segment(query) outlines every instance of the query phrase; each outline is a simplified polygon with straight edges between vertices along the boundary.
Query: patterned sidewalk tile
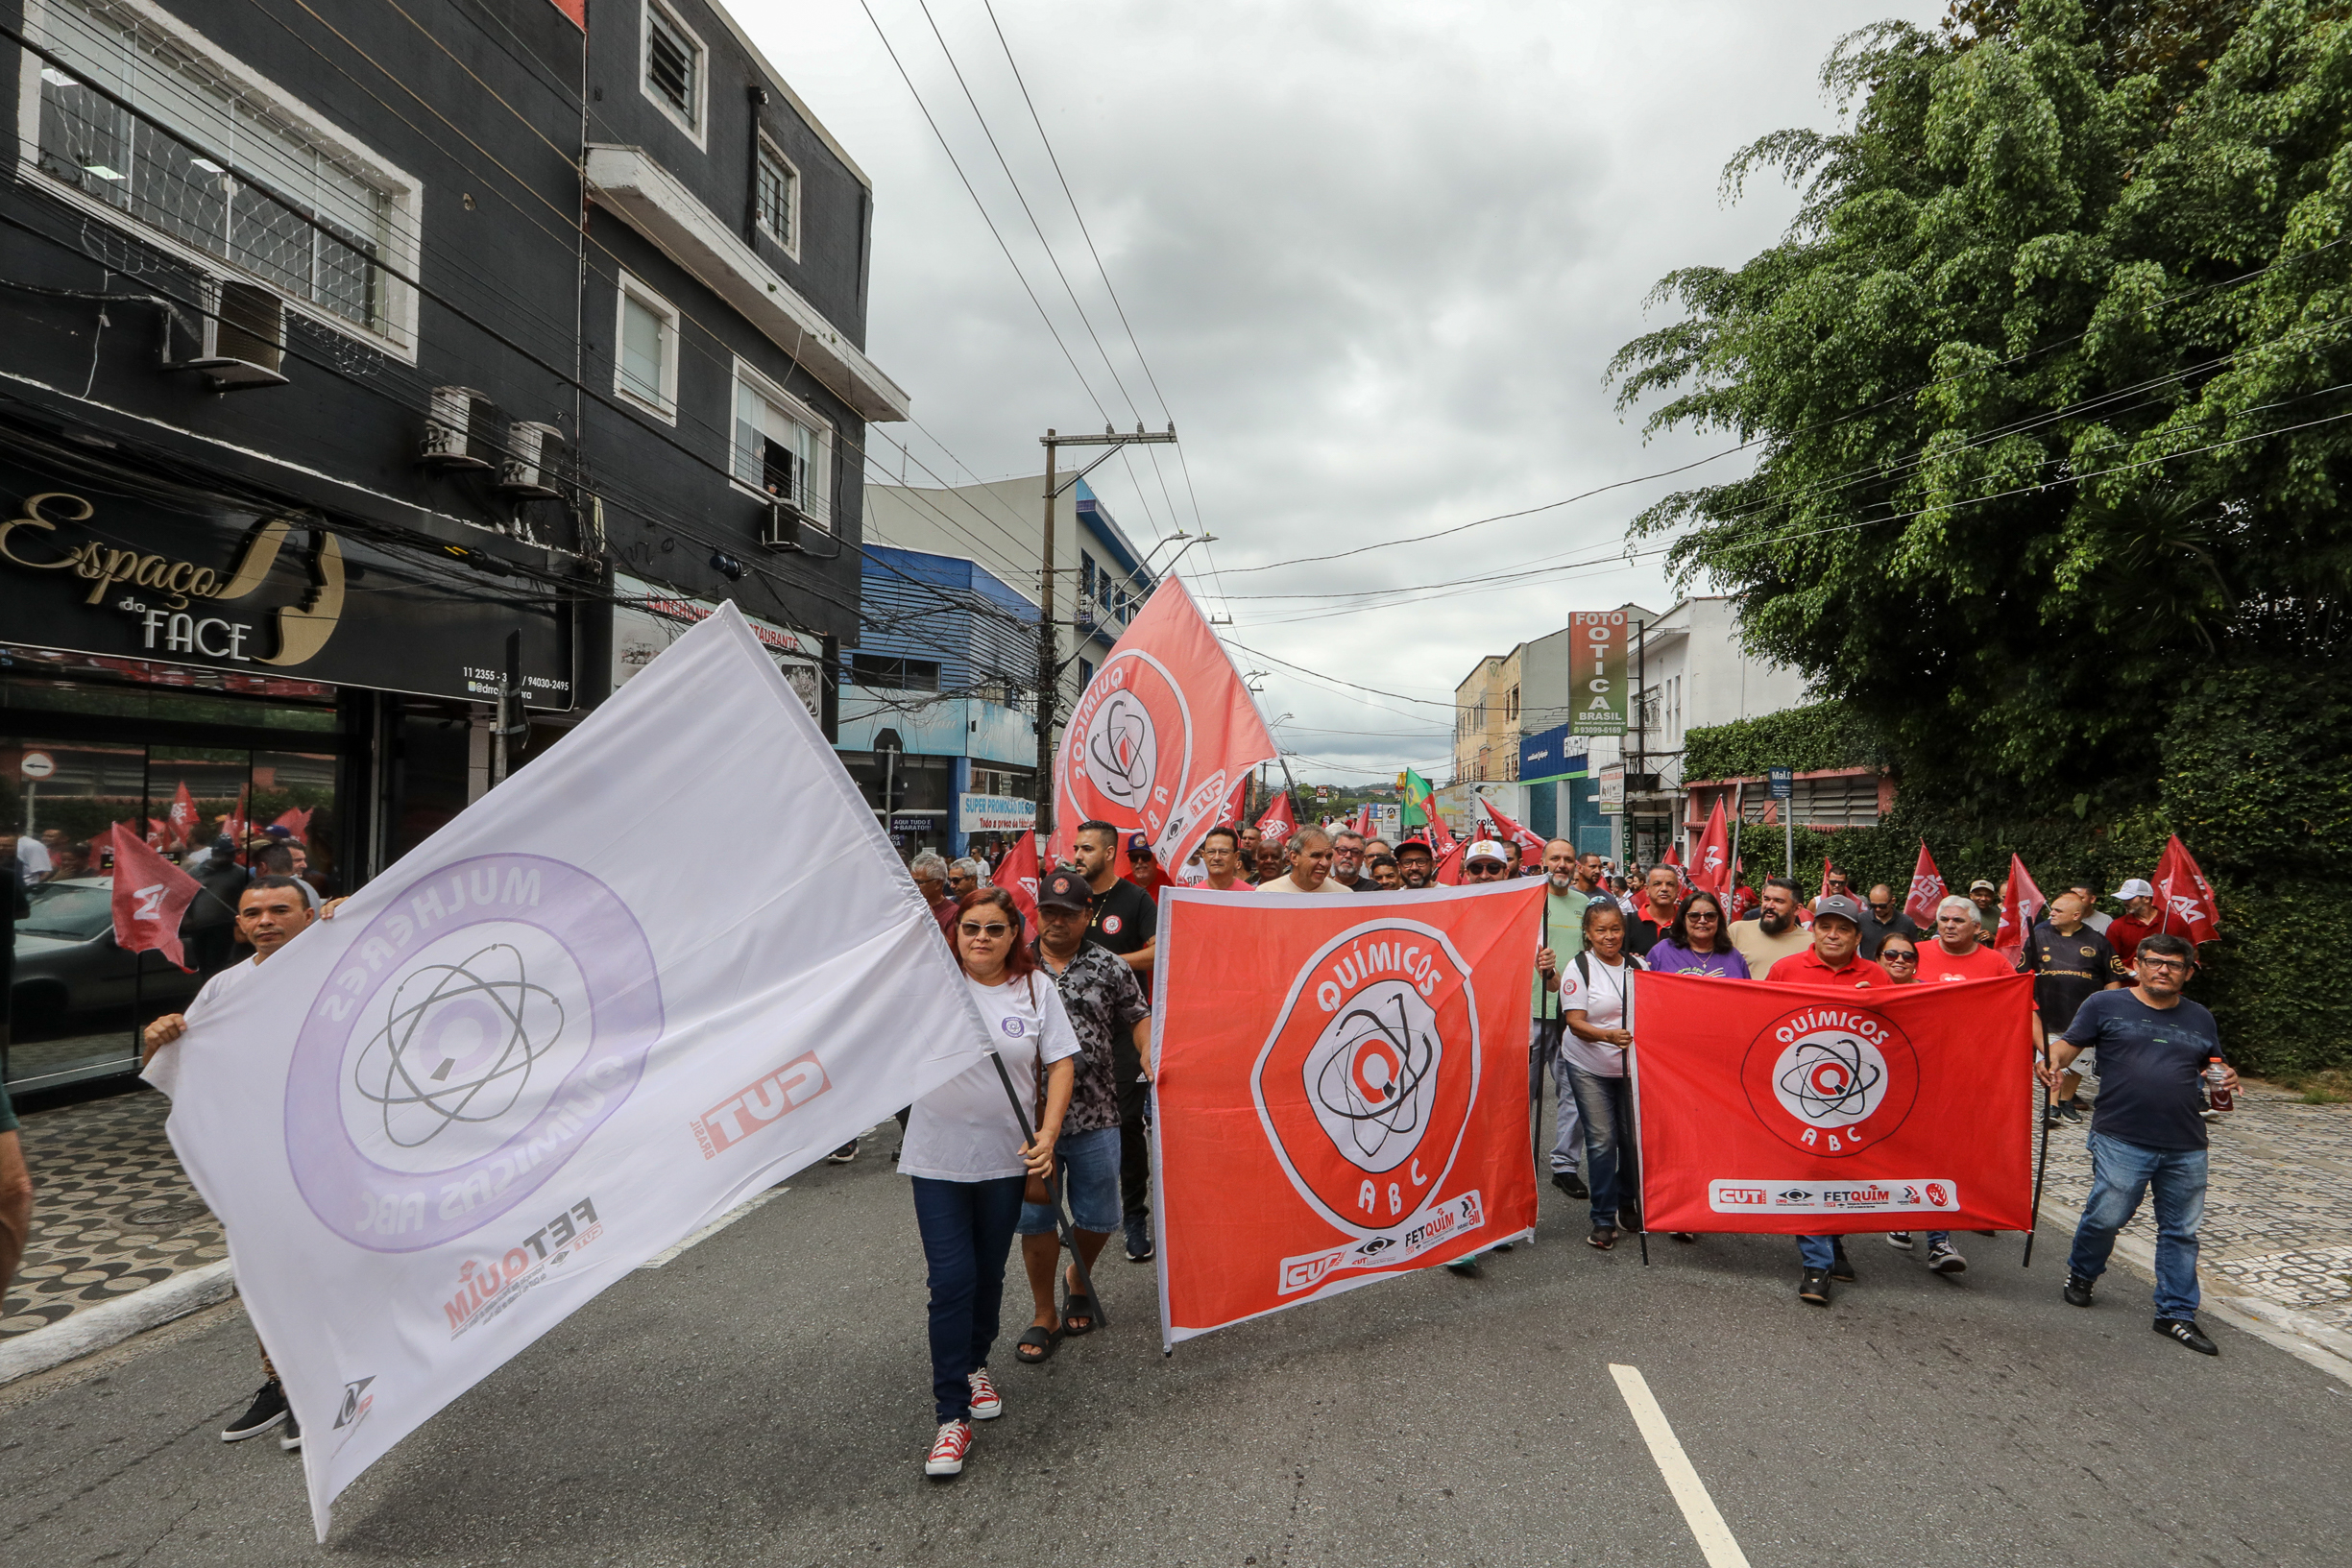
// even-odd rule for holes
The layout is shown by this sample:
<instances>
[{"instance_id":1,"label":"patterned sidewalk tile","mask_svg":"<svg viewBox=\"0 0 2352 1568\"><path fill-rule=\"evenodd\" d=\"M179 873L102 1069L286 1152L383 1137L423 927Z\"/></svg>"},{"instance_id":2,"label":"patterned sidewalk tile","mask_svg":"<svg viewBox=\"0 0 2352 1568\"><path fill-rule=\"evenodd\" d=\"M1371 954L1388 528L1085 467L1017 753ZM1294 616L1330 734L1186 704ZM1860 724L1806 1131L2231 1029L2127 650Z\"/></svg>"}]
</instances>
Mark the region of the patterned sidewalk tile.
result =
<instances>
[{"instance_id":1,"label":"patterned sidewalk tile","mask_svg":"<svg viewBox=\"0 0 2352 1568\"><path fill-rule=\"evenodd\" d=\"M183 1174L163 1130L170 1102L160 1094L146 1090L22 1116L21 1145L36 1186L34 1221L22 1266L0 1306L0 1340L45 1327L87 1306L136 1291L228 1256L222 1228Z\"/></svg>"}]
</instances>

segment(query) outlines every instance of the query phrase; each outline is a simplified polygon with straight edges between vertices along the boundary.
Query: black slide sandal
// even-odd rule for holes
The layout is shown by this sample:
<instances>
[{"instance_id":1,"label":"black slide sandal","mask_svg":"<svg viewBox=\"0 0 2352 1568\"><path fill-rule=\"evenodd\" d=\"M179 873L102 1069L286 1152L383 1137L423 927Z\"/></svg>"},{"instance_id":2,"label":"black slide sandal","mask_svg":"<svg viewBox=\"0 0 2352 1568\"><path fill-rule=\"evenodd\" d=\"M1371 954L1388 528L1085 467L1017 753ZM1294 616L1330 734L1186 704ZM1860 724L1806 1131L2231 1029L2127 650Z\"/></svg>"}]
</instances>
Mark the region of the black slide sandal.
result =
<instances>
[{"instance_id":1,"label":"black slide sandal","mask_svg":"<svg viewBox=\"0 0 2352 1568\"><path fill-rule=\"evenodd\" d=\"M1032 1325L1020 1338L1016 1344L1015 1359L1024 1364L1039 1364L1051 1357L1063 1332L1059 1330L1050 1330ZM1029 1354L1033 1348L1035 1355Z\"/></svg>"},{"instance_id":2,"label":"black slide sandal","mask_svg":"<svg viewBox=\"0 0 2352 1568\"><path fill-rule=\"evenodd\" d=\"M1081 1293L1071 1293L1065 1301L1062 1310L1066 1333L1071 1337L1082 1337L1093 1332L1097 1325L1096 1304L1091 1296ZM1086 1318L1086 1324L1082 1329L1070 1321L1074 1316Z\"/></svg>"}]
</instances>

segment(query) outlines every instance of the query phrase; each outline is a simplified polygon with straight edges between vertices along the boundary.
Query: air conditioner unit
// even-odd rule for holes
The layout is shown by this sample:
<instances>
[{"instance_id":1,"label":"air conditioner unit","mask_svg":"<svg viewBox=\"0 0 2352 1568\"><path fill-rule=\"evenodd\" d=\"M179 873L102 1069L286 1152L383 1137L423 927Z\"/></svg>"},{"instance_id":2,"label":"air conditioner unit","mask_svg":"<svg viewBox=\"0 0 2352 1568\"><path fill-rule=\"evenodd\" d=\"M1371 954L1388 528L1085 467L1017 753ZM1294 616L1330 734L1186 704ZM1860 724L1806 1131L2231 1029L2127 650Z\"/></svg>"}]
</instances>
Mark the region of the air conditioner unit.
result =
<instances>
[{"instance_id":1,"label":"air conditioner unit","mask_svg":"<svg viewBox=\"0 0 2352 1568\"><path fill-rule=\"evenodd\" d=\"M437 471L487 470L497 454L490 440L496 409L485 395L466 387L445 386L434 388L429 398L424 432L418 458L419 465Z\"/></svg>"},{"instance_id":2,"label":"air conditioner unit","mask_svg":"<svg viewBox=\"0 0 2352 1568\"><path fill-rule=\"evenodd\" d=\"M568 453L561 431L550 424L533 422L517 422L508 428L507 454L497 487L501 494L519 499L559 497L565 494L570 476Z\"/></svg>"},{"instance_id":3,"label":"air conditioner unit","mask_svg":"<svg viewBox=\"0 0 2352 1568\"><path fill-rule=\"evenodd\" d=\"M166 370L193 372L205 375L212 390L223 392L286 385L289 379L281 373L285 341L284 306L278 294L258 285L224 279L216 285L211 311L204 316L193 340L167 318L163 360Z\"/></svg>"},{"instance_id":4,"label":"air conditioner unit","mask_svg":"<svg viewBox=\"0 0 2352 1568\"><path fill-rule=\"evenodd\" d=\"M775 498L766 503L759 537L761 543L767 549L778 551L803 551L802 530L807 520L801 510L787 499Z\"/></svg>"}]
</instances>

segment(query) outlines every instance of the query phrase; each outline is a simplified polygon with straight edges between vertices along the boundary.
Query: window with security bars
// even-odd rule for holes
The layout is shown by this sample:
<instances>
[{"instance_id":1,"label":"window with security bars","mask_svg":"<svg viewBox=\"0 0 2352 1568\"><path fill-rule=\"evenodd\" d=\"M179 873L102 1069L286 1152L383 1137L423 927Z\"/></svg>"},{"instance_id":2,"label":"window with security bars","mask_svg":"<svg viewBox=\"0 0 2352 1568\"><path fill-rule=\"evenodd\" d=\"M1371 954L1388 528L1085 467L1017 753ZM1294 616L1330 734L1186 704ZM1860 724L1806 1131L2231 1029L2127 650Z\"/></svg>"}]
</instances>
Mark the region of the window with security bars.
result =
<instances>
[{"instance_id":1,"label":"window with security bars","mask_svg":"<svg viewBox=\"0 0 2352 1568\"><path fill-rule=\"evenodd\" d=\"M41 43L71 67L41 66L37 165L44 176L299 300L384 337L401 337L381 256L414 253L414 228L397 186L141 12L103 0L49 0L39 11ZM261 188L267 185L308 209L317 226ZM95 87L136 106L169 132L129 112Z\"/></svg>"},{"instance_id":2,"label":"window with security bars","mask_svg":"<svg viewBox=\"0 0 2352 1568\"><path fill-rule=\"evenodd\" d=\"M764 230L788 251L795 247L796 173L772 145L764 138L759 142L756 182L757 222Z\"/></svg>"},{"instance_id":3,"label":"window with security bars","mask_svg":"<svg viewBox=\"0 0 2352 1568\"><path fill-rule=\"evenodd\" d=\"M682 24L659 5L647 0L644 60L645 81L648 90L691 126L698 122L702 60L702 48Z\"/></svg>"},{"instance_id":4,"label":"window with security bars","mask_svg":"<svg viewBox=\"0 0 2352 1568\"><path fill-rule=\"evenodd\" d=\"M811 523L830 528L830 442L823 431L741 374L738 376L735 453L736 476L743 484L791 502Z\"/></svg>"}]
</instances>

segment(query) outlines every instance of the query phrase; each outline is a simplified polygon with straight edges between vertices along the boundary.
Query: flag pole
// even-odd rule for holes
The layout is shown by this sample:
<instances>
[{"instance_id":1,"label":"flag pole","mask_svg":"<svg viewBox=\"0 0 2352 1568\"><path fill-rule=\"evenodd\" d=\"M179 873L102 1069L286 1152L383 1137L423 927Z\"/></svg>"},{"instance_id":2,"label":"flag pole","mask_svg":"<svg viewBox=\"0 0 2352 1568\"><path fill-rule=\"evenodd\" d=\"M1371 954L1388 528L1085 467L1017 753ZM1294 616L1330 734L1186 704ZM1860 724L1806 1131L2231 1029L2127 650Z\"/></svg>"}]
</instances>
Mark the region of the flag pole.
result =
<instances>
[{"instance_id":1,"label":"flag pole","mask_svg":"<svg viewBox=\"0 0 2352 1568\"><path fill-rule=\"evenodd\" d=\"M2028 1231L2021 1266L2029 1267L2039 1222L2039 1205L2044 1187L2050 1129L2051 1088L2044 1081L2043 1113L2034 1186Z\"/></svg>"},{"instance_id":2,"label":"flag pole","mask_svg":"<svg viewBox=\"0 0 2352 1568\"><path fill-rule=\"evenodd\" d=\"M1062 1187L1057 1161L1055 1170L1048 1178L1049 1196L1058 1235L1068 1248L1087 1296L1095 1305L1094 1322L1097 1329L1108 1328L1107 1318L1101 1296L1095 1291L1088 1266L1078 1245L1062 1203ZM1025 1109L1001 1056L992 1049L989 1056L1011 1105L1026 1146L1034 1142L1034 1135Z\"/></svg>"}]
</instances>

